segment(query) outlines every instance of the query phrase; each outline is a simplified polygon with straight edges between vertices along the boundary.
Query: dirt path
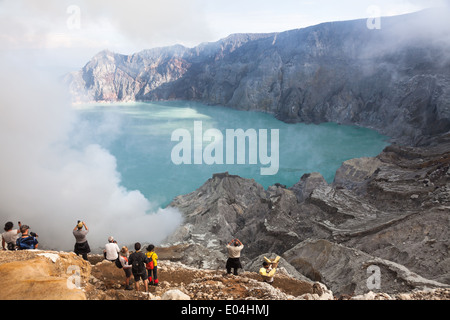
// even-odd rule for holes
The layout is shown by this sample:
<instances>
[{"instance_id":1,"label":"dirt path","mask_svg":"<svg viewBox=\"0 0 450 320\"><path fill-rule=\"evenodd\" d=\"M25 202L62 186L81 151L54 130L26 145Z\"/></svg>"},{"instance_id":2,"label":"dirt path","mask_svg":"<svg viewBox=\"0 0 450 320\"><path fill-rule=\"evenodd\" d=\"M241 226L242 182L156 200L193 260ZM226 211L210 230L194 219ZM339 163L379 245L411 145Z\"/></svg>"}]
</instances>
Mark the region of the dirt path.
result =
<instances>
[{"instance_id":1,"label":"dirt path","mask_svg":"<svg viewBox=\"0 0 450 320\"><path fill-rule=\"evenodd\" d=\"M253 280L260 281L260 277L256 273L246 272L242 273L238 276L230 275L226 275L225 271L215 271L199 270L187 267L174 267L173 263L163 261L159 261L158 266L158 275L160 286L176 288L181 286L186 287L193 283L202 282L202 287L213 287L220 283L220 292L216 294L222 297L226 296L235 299L243 299L255 295L254 290L250 293L248 289L249 283ZM94 264L92 271L92 275L103 283L106 290L117 289L124 289L125 285L125 275L123 270L116 267L113 263L101 262L97 259L90 257L91 263ZM276 277L273 286L286 294L294 296L299 296L303 294L313 292L312 285L306 282L290 278L282 275ZM150 293L158 293L158 288L153 286L149 286ZM130 284L133 285L134 281L132 277ZM215 279L202 281L202 279L211 279Z\"/></svg>"}]
</instances>

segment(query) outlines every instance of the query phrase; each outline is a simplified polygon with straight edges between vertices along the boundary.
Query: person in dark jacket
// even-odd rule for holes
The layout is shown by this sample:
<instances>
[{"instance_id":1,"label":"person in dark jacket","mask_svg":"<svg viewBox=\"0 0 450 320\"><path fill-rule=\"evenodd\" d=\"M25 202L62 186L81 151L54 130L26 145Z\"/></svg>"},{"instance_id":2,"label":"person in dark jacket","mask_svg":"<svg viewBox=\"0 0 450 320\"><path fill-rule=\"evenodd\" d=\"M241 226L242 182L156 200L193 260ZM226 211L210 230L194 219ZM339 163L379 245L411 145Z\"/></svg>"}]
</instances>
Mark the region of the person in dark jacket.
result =
<instances>
[{"instance_id":1,"label":"person in dark jacket","mask_svg":"<svg viewBox=\"0 0 450 320\"><path fill-rule=\"evenodd\" d=\"M142 278L145 288L145 292L148 292L148 278L147 274L146 265L150 261L142 251L141 253L141 245L138 241L135 245L135 252L129 255L128 264L132 266L132 272L134 277L136 290L139 291L139 282Z\"/></svg>"},{"instance_id":2,"label":"person in dark jacket","mask_svg":"<svg viewBox=\"0 0 450 320\"><path fill-rule=\"evenodd\" d=\"M238 239L234 239L230 241L226 247L228 251L228 258L226 264L227 274L231 274L231 269L233 269L233 273L234 275L238 275L238 269L243 267L242 266L240 260L240 256L241 252L244 247L243 243Z\"/></svg>"},{"instance_id":3,"label":"person in dark jacket","mask_svg":"<svg viewBox=\"0 0 450 320\"><path fill-rule=\"evenodd\" d=\"M73 234L76 240L75 246L74 247L74 251L77 255L81 254L84 260L88 261L88 259L87 254L91 252L86 236L88 234L89 230L85 223L79 220L76 226L73 231ZM82 230L84 226L85 230Z\"/></svg>"},{"instance_id":4,"label":"person in dark jacket","mask_svg":"<svg viewBox=\"0 0 450 320\"><path fill-rule=\"evenodd\" d=\"M17 239L16 243L17 247L19 250L32 249L37 249L38 245L37 234L33 233L29 233L29 226L25 225L21 225L20 230L20 231L23 235L21 237Z\"/></svg>"}]
</instances>

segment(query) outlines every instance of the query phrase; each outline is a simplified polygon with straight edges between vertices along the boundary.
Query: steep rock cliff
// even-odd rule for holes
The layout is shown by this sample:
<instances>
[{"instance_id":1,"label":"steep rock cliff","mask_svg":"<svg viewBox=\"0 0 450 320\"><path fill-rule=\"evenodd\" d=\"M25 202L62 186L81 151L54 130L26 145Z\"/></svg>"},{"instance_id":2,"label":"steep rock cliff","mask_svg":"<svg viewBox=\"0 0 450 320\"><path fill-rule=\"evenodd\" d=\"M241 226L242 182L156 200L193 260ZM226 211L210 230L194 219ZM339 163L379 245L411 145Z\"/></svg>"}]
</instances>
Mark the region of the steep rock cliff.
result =
<instances>
[{"instance_id":1,"label":"steep rock cliff","mask_svg":"<svg viewBox=\"0 0 450 320\"><path fill-rule=\"evenodd\" d=\"M450 197L450 136L446 135L430 141L427 147L410 147L388 146L378 157L349 160L342 165L333 183L329 184L317 173L304 175L290 190L277 185L265 189L255 181L227 174L216 174L201 187L192 193L177 197L170 205L179 209L184 215L184 224L166 240L166 245L184 245L183 254L178 258L182 262L199 267L223 268L227 257L225 247L228 241L236 237L243 241L245 246L242 257L244 268L261 264L261 255L272 253L282 256L299 273L315 281L321 281L336 294L363 294L369 291L365 281L368 277L366 270L371 264L379 266L384 280L381 290L388 293L406 291L425 286L437 287L450 285L449 229Z\"/></svg>"},{"instance_id":2,"label":"steep rock cliff","mask_svg":"<svg viewBox=\"0 0 450 320\"><path fill-rule=\"evenodd\" d=\"M179 46L147 50L128 56L105 51L98 54L80 71L67 75L66 79L75 101L145 101L175 99L194 100L209 104L223 105L243 110L256 110L273 114L284 122L336 122L374 128L402 143L421 144L424 137L447 132L450 128L450 33L447 20L449 13L448 9L426 11L402 16L382 18L382 28L378 30L368 30L365 20L326 23L306 28L271 34L237 34L213 43L205 43L191 49Z\"/></svg>"}]
</instances>

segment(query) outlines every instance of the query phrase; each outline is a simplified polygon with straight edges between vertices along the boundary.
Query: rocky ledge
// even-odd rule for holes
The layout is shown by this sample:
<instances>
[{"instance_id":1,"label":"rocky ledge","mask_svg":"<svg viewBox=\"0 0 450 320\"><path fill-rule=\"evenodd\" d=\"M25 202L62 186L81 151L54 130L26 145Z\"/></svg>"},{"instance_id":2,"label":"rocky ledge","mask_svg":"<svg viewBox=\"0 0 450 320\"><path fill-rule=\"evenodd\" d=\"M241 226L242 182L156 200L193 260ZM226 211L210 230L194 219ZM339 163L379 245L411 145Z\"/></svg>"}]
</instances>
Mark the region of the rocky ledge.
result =
<instances>
[{"instance_id":1,"label":"rocky ledge","mask_svg":"<svg viewBox=\"0 0 450 320\"><path fill-rule=\"evenodd\" d=\"M250 271L241 272L239 276L225 275L223 271L198 269L168 260L160 260L159 265L159 286L150 286L148 292L125 289L123 271L110 262L103 260L102 256L91 255L88 263L73 253L36 250L14 252L6 251L0 252L0 279L3 285L0 291L0 299L5 300L164 300L327 300L337 299L323 283L295 279L289 276L284 267L281 267L273 285L261 282L257 274ZM393 295L371 292L357 296L341 296L340 299L371 300L450 300L450 289L436 289L418 290Z\"/></svg>"},{"instance_id":2,"label":"rocky ledge","mask_svg":"<svg viewBox=\"0 0 450 320\"><path fill-rule=\"evenodd\" d=\"M198 269L168 260L160 260L158 270L160 282L158 286L149 286L149 292L135 291L132 280L129 280L133 290L125 290L125 276L123 270L116 267L114 263L103 259L102 255L89 255L89 261L85 261L71 252L61 252L37 250L27 250L23 251L0 251L0 279L3 285L0 291L0 299L5 300L146 300L290 300L298 299L317 300L326 300L333 299L333 294L324 285L317 282L297 280L289 276L284 268L280 268L276 281L272 286L262 281L255 272L242 272L239 276L227 275L222 271ZM144 289L142 282L140 288Z\"/></svg>"}]
</instances>

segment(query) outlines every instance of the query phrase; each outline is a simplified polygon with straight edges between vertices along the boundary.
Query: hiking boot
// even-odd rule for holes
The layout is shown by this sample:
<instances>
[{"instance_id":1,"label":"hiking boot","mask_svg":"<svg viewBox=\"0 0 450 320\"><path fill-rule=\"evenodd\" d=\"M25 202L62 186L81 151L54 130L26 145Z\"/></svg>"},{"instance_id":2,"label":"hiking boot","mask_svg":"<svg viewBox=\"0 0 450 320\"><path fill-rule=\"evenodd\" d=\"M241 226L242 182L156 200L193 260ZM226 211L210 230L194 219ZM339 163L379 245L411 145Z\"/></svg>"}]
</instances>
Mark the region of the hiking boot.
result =
<instances>
[{"instance_id":1,"label":"hiking boot","mask_svg":"<svg viewBox=\"0 0 450 320\"><path fill-rule=\"evenodd\" d=\"M125 287L125 290L133 290L133 287L129 285Z\"/></svg>"}]
</instances>

